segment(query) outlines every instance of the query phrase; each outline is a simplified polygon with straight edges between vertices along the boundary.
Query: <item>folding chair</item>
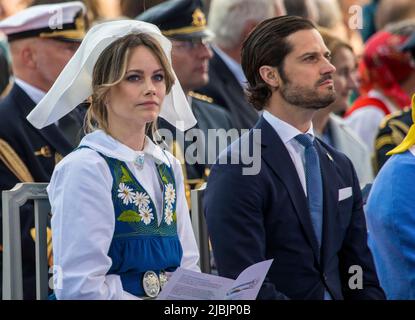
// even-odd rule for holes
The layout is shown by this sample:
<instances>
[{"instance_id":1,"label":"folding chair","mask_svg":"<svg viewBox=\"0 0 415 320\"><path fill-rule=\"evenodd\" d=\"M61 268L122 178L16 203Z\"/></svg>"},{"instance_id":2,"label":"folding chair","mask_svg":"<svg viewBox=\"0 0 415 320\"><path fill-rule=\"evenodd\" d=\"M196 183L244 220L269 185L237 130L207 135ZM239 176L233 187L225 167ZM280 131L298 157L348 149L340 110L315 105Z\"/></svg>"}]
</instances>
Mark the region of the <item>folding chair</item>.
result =
<instances>
[{"instance_id":1,"label":"folding chair","mask_svg":"<svg viewBox=\"0 0 415 320\"><path fill-rule=\"evenodd\" d=\"M34 200L35 229L36 231L35 243L36 265L36 299L41 300L48 298L48 268L47 245L47 226L50 209L46 188L48 183L18 183L13 189L2 192L3 230L3 300L23 300L23 294L22 260L20 220L20 207L29 200Z\"/></svg>"},{"instance_id":2,"label":"folding chair","mask_svg":"<svg viewBox=\"0 0 415 320\"><path fill-rule=\"evenodd\" d=\"M203 201L203 197L206 187L206 183L199 188L200 189L191 190L191 216L192 224L197 243L199 248L200 256L200 268L203 273L211 273L210 255L209 244L209 239L207 227L206 222L204 215Z\"/></svg>"}]
</instances>

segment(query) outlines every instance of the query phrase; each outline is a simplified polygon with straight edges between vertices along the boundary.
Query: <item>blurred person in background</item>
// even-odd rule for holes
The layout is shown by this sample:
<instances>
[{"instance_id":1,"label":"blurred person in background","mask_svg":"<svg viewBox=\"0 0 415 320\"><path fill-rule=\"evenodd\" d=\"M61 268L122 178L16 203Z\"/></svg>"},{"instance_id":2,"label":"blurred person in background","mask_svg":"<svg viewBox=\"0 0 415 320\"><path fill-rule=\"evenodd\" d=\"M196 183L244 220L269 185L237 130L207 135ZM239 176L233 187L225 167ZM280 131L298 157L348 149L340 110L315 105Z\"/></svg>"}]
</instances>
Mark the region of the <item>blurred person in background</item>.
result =
<instances>
[{"instance_id":1,"label":"blurred person in background","mask_svg":"<svg viewBox=\"0 0 415 320\"><path fill-rule=\"evenodd\" d=\"M364 23L364 21L361 21L363 9L364 5L368 4L370 0L335 0L339 3L342 14L344 29L346 32L346 37L345 41L350 44L359 59L363 51L364 45L363 39L359 29L360 25Z\"/></svg>"},{"instance_id":2,"label":"blurred person in background","mask_svg":"<svg viewBox=\"0 0 415 320\"><path fill-rule=\"evenodd\" d=\"M386 29L378 32L370 38L366 44L362 59L359 64L360 82L360 91L361 95L346 112L345 117L346 122L364 142L369 150L374 150L375 138L382 120L387 115L395 111L404 109L410 105L410 97L415 91L415 67L412 61L409 53L404 53L400 51L400 46L405 42L415 29L415 20L410 20L389 25Z\"/></svg>"},{"instance_id":3,"label":"blurred person in background","mask_svg":"<svg viewBox=\"0 0 415 320\"><path fill-rule=\"evenodd\" d=\"M284 0L284 5L286 9L286 14L289 15L299 16L312 21L313 23L317 23L319 19L319 12L318 7L315 1L316 0Z\"/></svg>"},{"instance_id":4,"label":"blurred person in background","mask_svg":"<svg viewBox=\"0 0 415 320\"><path fill-rule=\"evenodd\" d=\"M167 0L123 0L120 2L121 10L121 15L126 17L133 18L137 17L139 15L145 11Z\"/></svg>"},{"instance_id":5,"label":"blurred person in background","mask_svg":"<svg viewBox=\"0 0 415 320\"><path fill-rule=\"evenodd\" d=\"M260 22L275 15L277 8L279 13L283 10L277 5L278 3L272 0L212 0L210 6L208 25L215 35L212 46L213 56L210 62L209 73L209 83L196 90L196 91L212 98L213 102L223 107L230 113L233 127L237 129L249 129L255 124L258 119L258 113L254 108L246 99L244 92L246 85L246 79L241 66L241 50L243 41L253 28Z\"/></svg>"},{"instance_id":6,"label":"blurred person in background","mask_svg":"<svg viewBox=\"0 0 415 320\"><path fill-rule=\"evenodd\" d=\"M354 166L361 186L371 183L373 179L373 175L370 157L370 153L365 145L349 126L345 123L343 119L335 114L343 112L348 108L350 95L358 86L357 79L357 62L351 46L334 35L328 30L321 28L319 30L327 47L331 52L331 63L337 68L333 74L333 78L336 95L336 100L326 108L318 110L313 117L313 126L317 137L329 145L342 152L351 160Z\"/></svg>"},{"instance_id":7,"label":"blurred person in background","mask_svg":"<svg viewBox=\"0 0 415 320\"><path fill-rule=\"evenodd\" d=\"M415 2L412 0L379 0L377 8L375 12L375 22L376 30L380 30L385 28L388 24L401 22L401 21L410 19L415 18Z\"/></svg>"},{"instance_id":8,"label":"blurred person in background","mask_svg":"<svg viewBox=\"0 0 415 320\"><path fill-rule=\"evenodd\" d=\"M348 40L346 27L343 21L342 10L341 12L340 6L337 0L315 0L318 10L318 18L317 25L324 28L328 29L339 38L343 41L347 43Z\"/></svg>"},{"instance_id":9,"label":"blurred person in background","mask_svg":"<svg viewBox=\"0 0 415 320\"><path fill-rule=\"evenodd\" d=\"M409 130L413 123L412 114L412 110L408 107L390 114L383 119L381 124L375 141L374 166L375 173L379 172L382 167L389 158L388 152L390 151L400 144L408 133ZM401 48L402 51L410 53L412 59L412 63L415 64L415 31Z\"/></svg>"},{"instance_id":10,"label":"blurred person in background","mask_svg":"<svg viewBox=\"0 0 415 320\"><path fill-rule=\"evenodd\" d=\"M229 114L224 108L212 103L212 98L193 92L197 88L209 83L209 62L212 57L212 52L208 43L213 36L212 31L208 29L203 11L203 3L199 0L169 0L146 11L137 17L137 19L155 24L172 43L172 62L173 68L187 97L197 121L196 125L183 134L187 137L194 137L189 141L176 137L176 129L160 118L159 127L170 130L173 134L174 141L171 146L173 152L184 164L183 170L185 179L186 194L190 206L190 189L197 188L203 184L209 174L210 165L223 149L213 148L208 140L209 130L224 129L223 134L219 138L226 139L226 134L232 125ZM194 155L190 151L197 145L198 154Z\"/></svg>"}]
</instances>

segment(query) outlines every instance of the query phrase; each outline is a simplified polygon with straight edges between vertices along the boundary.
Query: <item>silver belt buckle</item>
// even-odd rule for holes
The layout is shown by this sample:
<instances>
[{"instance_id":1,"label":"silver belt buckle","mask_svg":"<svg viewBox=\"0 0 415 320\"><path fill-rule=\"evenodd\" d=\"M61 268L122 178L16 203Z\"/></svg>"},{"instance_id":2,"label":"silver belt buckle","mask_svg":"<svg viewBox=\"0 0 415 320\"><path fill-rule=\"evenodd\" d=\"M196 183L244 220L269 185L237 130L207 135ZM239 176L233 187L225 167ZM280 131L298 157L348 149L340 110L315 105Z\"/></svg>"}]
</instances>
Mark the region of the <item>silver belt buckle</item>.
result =
<instances>
[{"instance_id":1,"label":"silver belt buckle","mask_svg":"<svg viewBox=\"0 0 415 320\"><path fill-rule=\"evenodd\" d=\"M162 290L166 283L167 283L168 279L168 278L165 272L163 271L161 271L159 275L159 278L161 290Z\"/></svg>"},{"instance_id":2,"label":"silver belt buckle","mask_svg":"<svg viewBox=\"0 0 415 320\"><path fill-rule=\"evenodd\" d=\"M160 292L161 288L159 277L157 275L154 271L148 271L144 274L142 282L144 291L148 297L153 298L157 297Z\"/></svg>"}]
</instances>

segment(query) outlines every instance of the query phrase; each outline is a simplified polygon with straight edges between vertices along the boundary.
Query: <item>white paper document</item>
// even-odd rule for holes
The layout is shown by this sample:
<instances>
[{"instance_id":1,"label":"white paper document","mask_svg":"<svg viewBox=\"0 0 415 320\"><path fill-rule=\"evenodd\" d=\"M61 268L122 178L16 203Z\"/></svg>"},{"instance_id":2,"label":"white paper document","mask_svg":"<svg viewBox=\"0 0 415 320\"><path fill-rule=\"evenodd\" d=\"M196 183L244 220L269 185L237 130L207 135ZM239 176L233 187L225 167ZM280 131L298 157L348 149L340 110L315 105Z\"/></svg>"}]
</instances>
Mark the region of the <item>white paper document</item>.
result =
<instances>
[{"instance_id":1,"label":"white paper document","mask_svg":"<svg viewBox=\"0 0 415 320\"><path fill-rule=\"evenodd\" d=\"M157 299L160 300L254 300L257 296L266 275L274 259L271 259L254 264L242 271L236 280L231 279L208 274L200 273L188 270L179 267L171 276L168 282L163 288Z\"/></svg>"}]
</instances>

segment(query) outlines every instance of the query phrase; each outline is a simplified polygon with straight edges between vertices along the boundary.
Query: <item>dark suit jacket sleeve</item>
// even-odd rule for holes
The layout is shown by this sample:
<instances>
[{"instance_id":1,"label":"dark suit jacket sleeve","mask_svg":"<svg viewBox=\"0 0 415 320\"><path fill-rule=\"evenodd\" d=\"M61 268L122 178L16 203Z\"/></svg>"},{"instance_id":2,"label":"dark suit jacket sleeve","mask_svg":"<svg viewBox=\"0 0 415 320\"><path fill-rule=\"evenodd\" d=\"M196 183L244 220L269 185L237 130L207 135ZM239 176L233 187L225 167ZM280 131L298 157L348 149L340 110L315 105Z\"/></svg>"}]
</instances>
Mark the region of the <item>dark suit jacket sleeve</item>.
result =
<instances>
[{"instance_id":1,"label":"dark suit jacket sleeve","mask_svg":"<svg viewBox=\"0 0 415 320\"><path fill-rule=\"evenodd\" d=\"M345 299L386 299L385 295L379 283L372 255L367 244L367 231L365 217L363 209L362 197L357 177L350 160L349 164L353 173L353 195L354 199L353 210L350 222L343 243L342 248L339 253L340 272L342 279L342 290ZM350 279L357 273L349 271L353 265L362 267L363 274L363 289L351 289L349 283Z\"/></svg>"},{"instance_id":2,"label":"dark suit jacket sleeve","mask_svg":"<svg viewBox=\"0 0 415 320\"><path fill-rule=\"evenodd\" d=\"M266 247L267 242L264 224L264 217L263 208L266 202L267 186L260 178L261 174L254 176L245 176L241 174L241 165L221 165L215 164L209 178L204 200L206 219L219 275L235 279L244 269L253 264L262 261L267 260ZM284 295L276 290L274 285L266 277L258 298L263 299L285 299Z\"/></svg>"}]
</instances>

